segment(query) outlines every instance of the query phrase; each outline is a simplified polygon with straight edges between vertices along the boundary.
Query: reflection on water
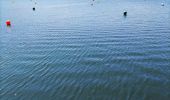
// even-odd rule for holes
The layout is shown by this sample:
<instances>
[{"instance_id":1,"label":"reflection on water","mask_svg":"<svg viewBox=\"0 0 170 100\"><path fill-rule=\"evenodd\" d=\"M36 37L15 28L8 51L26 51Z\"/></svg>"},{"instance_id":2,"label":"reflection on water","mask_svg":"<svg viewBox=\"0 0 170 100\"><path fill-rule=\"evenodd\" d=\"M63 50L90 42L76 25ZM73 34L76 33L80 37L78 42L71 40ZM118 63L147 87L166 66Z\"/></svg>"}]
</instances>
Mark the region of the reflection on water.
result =
<instances>
[{"instance_id":1,"label":"reflection on water","mask_svg":"<svg viewBox=\"0 0 170 100\"><path fill-rule=\"evenodd\" d=\"M1 26L3 30L0 30L0 95L2 100L127 100L169 100L170 96L170 14L170 2L165 2L165 6L161 6L161 1L135 1L131 0L125 1L113 1L95 0L94 6L91 6L91 1L86 2L85 0L77 1L53 1L49 2L43 1L37 1L36 10L32 12L33 3L29 0L23 2L21 0L11 3L11 1L1 0ZM13 22L11 27L7 27L2 23L9 19ZM123 15L123 11L128 11L126 18Z\"/></svg>"}]
</instances>

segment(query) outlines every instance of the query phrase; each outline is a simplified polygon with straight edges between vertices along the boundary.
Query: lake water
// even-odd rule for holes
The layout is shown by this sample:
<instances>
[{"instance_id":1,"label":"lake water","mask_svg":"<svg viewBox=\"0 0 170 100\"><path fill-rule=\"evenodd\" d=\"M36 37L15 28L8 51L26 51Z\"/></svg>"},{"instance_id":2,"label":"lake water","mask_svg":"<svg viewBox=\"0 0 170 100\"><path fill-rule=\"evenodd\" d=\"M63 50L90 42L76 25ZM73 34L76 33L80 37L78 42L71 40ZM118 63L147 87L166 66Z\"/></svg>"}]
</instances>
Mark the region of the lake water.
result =
<instances>
[{"instance_id":1,"label":"lake water","mask_svg":"<svg viewBox=\"0 0 170 100\"><path fill-rule=\"evenodd\" d=\"M29 0L0 0L0 84L0 99L3 100L170 100L170 0L95 0L93 6L91 6L92 0L62 0L58 1L52 0L38 0L36 5ZM5 21L9 19L11 20L11 27L6 27ZM123 10L128 12L126 17L123 16ZM36 7L36 11L32 11L32 7ZM160 6L163 1L166 6Z\"/></svg>"}]
</instances>

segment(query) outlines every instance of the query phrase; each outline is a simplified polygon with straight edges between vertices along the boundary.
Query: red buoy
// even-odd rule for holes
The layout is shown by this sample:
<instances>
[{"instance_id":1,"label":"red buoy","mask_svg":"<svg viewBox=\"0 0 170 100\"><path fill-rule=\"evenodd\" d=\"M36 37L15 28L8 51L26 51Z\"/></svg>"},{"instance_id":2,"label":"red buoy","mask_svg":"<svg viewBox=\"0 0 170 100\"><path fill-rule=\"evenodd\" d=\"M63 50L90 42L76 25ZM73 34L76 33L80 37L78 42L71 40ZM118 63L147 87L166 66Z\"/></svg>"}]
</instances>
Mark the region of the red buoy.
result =
<instances>
[{"instance_id":1,"label":"red buoy","mask_svg":"<svg viewBox=\"0 0 170 100\"><path fill-rule=\"evenodd\" d=\"M6 23L7 26L11 26L11 24L10 20L7 20Z\"/></svg>"}]
</instances>

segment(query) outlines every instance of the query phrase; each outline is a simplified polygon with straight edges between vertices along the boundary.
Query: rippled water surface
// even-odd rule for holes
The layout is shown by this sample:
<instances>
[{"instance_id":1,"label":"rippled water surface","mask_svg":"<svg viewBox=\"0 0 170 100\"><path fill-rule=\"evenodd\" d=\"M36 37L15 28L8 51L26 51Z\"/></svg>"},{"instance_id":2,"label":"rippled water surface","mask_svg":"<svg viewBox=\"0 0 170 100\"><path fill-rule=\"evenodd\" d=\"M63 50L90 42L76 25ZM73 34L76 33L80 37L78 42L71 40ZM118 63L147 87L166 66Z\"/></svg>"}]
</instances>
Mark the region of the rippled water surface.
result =
<instances>
[{"instance_id":1,"label":"rippled water surface","mask_svg":"<svg viewBox=\"0 0 170 100\"><path fill-rule=\"evenodd\" d=\"M38 0L36 5L29 0L1 0L0 3L0 65L0 99L3 100L170 100L170 1L166 0L163 0L165 6L161 6L162 0L95 0L93 6L91 6L92 1L88 0L57 0ZM4 26L7 19L11 20L12 26L8 27ZM128 11L128 15L124 18L123 11ZM32 6L36 6L36 10L32 11Z\"/></svg>"}]
</instances>

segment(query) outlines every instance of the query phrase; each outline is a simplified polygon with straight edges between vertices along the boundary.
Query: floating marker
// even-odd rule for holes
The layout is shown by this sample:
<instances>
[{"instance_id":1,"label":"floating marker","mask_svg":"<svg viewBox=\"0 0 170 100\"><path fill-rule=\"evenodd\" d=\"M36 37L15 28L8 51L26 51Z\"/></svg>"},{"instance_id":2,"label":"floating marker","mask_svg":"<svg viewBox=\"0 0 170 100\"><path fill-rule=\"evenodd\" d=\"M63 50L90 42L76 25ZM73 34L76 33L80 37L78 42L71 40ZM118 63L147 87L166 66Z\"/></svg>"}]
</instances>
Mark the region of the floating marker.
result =
<instances>
[{"instance_id":1,"label":"floating marker","mask_svg":"<svg viewBox=\"0 0 170 100\"><path fill-rule=\"evenodd\" d=\"M124 11L123 15L126 16L127 16L127 11Z\"/></svg>"},{"instance_id":2,"label":"floating marker","mask_svg":"<svg viewBox=\"0 0 170 100\"><path fill-rule=\"evenodd\" d=\"M35 7L31 8L34 10L32 11L35 11Z\"/></svg>"},{"instance_id":3,"label":"floating marker","mask_svg":"<svg viewBox=\"0 0 170 100\"><path fill-rule=\"evenodd\" d=\"M10 20L7 20L6 23L7 26L11 26L11 24Z\"/></svg>"},{"instance_id":4,"label":"floating marker","mask_svg":"<svg viewBox=\"0 0 170 100\"><path fill-rule=\"evenodd\" d=\"M161 3L161 6L164 6L164 3Z\"/></svg>"}]
</instances>

